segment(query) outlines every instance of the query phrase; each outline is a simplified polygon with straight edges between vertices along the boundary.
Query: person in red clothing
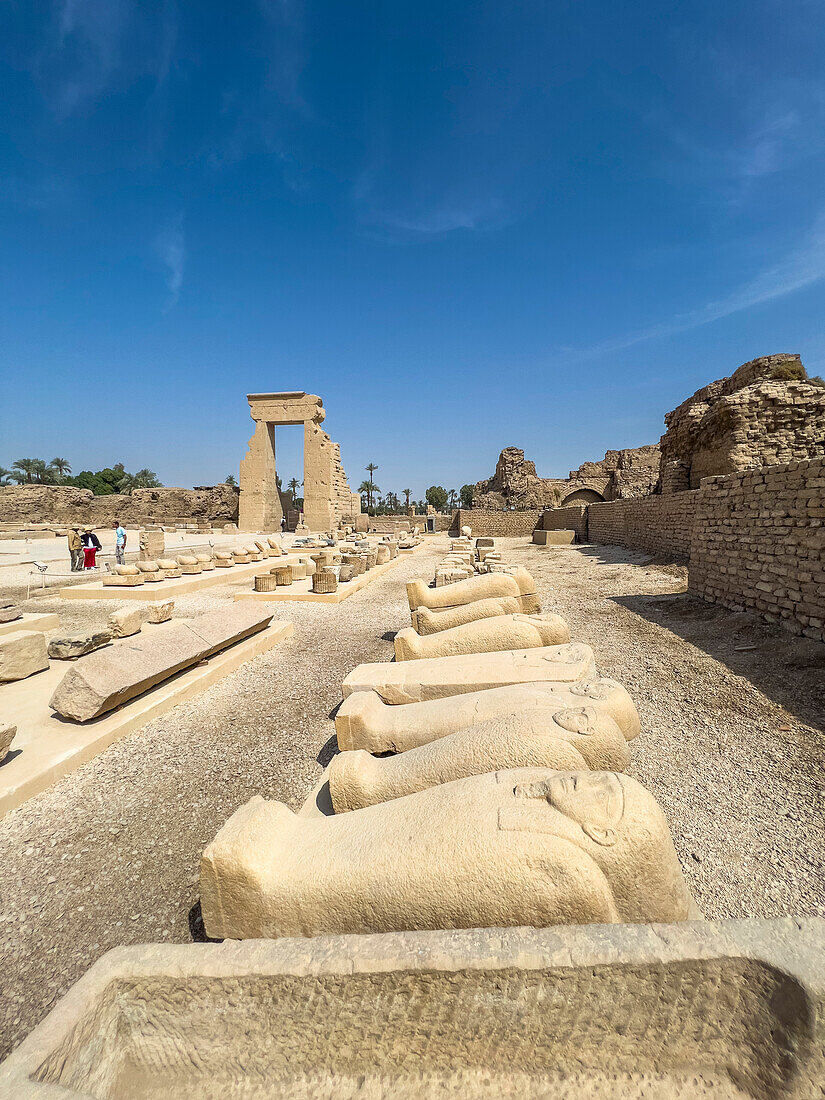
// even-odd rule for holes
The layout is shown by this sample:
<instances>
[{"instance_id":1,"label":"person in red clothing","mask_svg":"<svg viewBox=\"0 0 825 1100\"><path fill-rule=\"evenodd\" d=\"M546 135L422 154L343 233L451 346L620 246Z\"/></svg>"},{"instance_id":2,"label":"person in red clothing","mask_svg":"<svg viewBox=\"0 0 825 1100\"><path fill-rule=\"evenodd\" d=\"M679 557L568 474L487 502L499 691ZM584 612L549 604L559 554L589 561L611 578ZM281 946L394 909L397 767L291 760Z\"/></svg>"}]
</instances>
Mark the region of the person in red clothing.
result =
<instances>
[{"instance_id":1,"label":"person in red clothing","mask_svg":"<svg viewBox=\"0 0 825 1100\"><path fill-rule=\"evenodd\" d=\"M96 567L96 554L101 548L101 543L95 534L91 531L86 529L81 537L81 541L84 555L84 569L91 569Z\"/></svg>"}]
</instances>

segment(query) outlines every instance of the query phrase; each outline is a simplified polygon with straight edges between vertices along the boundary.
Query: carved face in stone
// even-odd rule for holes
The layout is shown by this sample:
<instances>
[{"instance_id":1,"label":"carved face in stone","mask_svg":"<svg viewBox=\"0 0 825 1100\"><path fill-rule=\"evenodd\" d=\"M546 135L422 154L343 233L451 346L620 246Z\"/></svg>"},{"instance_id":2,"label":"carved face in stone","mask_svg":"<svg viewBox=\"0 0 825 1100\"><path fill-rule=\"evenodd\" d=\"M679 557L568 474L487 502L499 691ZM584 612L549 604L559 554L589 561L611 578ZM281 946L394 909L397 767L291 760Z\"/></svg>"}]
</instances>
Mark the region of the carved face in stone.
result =
<instances>
[{"instance_id":1,"label":"carved face in stone","mask_svg":"<svg viewBox=\"0 0 825 1100\"><path fill-rule=\"evenodd\" d=\"M597 728L598 715L595 709L591 707L583 707L579 708L568 708L558 711L553 715L553 719L556 724L572 733L581 734L592 734L596 732Z\"/></svg>"},{"instance_id":2,"label":"carved face in stone","mask_svg":"<svg viewBox=\"0 0 825 1100\"><path fill-rule=\"evenodd\" d=\"M547 784L547 801L568 818L581 826L583 832L599 845L608 846L615 844L624 811L624 794L619 774L607 772L583 772L554 776Z\"/></svg>"}]
</instances>

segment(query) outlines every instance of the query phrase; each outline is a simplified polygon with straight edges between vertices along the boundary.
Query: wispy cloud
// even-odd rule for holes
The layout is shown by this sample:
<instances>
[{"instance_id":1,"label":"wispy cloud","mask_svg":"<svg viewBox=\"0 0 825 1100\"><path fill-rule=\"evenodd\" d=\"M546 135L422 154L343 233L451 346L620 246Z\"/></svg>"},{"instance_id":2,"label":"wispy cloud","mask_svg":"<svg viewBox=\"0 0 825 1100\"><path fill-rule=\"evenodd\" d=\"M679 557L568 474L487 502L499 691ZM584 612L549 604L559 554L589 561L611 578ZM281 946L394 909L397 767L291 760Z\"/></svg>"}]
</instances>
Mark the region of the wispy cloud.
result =
<instances>
[{"instance_id":1,"label":"wispy cloud","mask_svg":"<svg viewBox=\"0 0 825 1100\"><path fill-rule=\"evenodd\" d=\"M155 250L165 269L165 277L168 295L165 307L166 312L170 310L177 304L182 286L186 259L186 250L182 219L178 219L162 231L155 240Z\"/></svg>"},{"instance_id":2,"label":"wispy cloud","mask_svg":"<svg viewBox=\"0 0 825 1100\"><path fill-rule=\"evenodd\" d=\"M669 336L694 329L748 309L785 297L825 278L825 212L821 212L805 241L776 264L764 270L727 296L709 302L700 308L677 315L666 321L650 326L635 333L602 342L584 350L583 354L588 356L619 351L650 340Z\"/></svg>"},{"instance_id":3,"label":"wispy cloud","mask_svg":"<svg viewBox=\"0 0 825 1100\"><path fill-rule=\"evenodd\" d=\"M65 118L81 110L102 96L115 81L130 81L134 76L149 73L154 77L156 91L166 80L170 69L176 29L175 6L172 0L156 5L142 6L134 0L56 0L48 36L35 65L38 80L47 102L58 117Z\"/></svg>"}]
</instances>

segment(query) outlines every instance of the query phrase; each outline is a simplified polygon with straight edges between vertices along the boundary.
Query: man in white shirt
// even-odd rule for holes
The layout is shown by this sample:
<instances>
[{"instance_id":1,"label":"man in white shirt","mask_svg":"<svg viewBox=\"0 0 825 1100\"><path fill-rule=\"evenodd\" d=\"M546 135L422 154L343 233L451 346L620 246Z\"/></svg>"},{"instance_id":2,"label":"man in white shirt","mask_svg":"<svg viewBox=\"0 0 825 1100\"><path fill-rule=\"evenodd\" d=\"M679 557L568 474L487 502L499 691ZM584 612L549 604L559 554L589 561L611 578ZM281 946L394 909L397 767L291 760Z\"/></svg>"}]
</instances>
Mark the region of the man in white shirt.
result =
<instances>
[{"instance_id":1,"label":"man in white shirt","mask_svg":"<svg viewBox=\"0 0 825 1100\"><path fill-rule=\"evenodd\" d=\"M119 520L115 520L114 524L116 537L116 562L121 565L125 564L125 550L127 539L126 531L121 525Z\"/></svg>"}]
</instances>

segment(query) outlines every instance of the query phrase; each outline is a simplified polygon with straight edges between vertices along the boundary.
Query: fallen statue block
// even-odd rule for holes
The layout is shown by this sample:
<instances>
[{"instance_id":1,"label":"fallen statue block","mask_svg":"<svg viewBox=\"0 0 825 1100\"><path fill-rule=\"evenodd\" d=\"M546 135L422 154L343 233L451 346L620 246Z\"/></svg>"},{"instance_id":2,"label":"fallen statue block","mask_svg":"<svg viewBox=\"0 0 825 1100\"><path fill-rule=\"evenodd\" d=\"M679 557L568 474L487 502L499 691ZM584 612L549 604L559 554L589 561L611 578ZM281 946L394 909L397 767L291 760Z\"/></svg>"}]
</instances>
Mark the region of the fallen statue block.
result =
<instances>
[{"instance_id":1,"label":"fallen statue block","mask_svg":"<svg viewBox=\"0 0 825 1100\"><path fill-rule=\"evenodd\" d=\"M200 871L201 903L205 929L210 937L235 939L432 929L630 922L673 922L686 920L695 913L665 817L652 794L628 775L606 772L556 772L539 768L523 768L472 776L351 813L317 818L298 817L282 804L255 797L235 812L203 854Z\"/></svg>"},{"instance_id":2,"label":"fallen statue block","mask_svg":"<svg viewBox=\"0 0 825 1100\"><path fill-rule=\"evenodd\" d=\"M362 664L347 675L342 686L344 699L357 691L376 691L386 703L405 704L519 683L542 682L573 683L594 677L596 673L593 653L590 647L579 643L500 652L442 657L392 663L386 662Z\"/></svg>"},{"instance_id":3,"label":"fallen statue block","mask_svg":"<svg viewBox=\"0 0 825 1100\"><path fill-rule=\"evenodd\" d=\"M448 629L429 636L421 636L412 628L403 629L396 634L394 641L395 658L398 662L426 658L561 645L570 641L570 631L565 621L558 615L548 615L542 618L520 614L489 618Z\"/></svg>"},{"instance_id":4,"label":"fallen statue block","mask_svg":"<svg viewBox=\"0 0 825 1100\"><path fill-rule=\"evenodd\" d=\"M126 702L178 672L263 629L270 623L273 614L262 612L254 602L243 601L187 621L180 620L149 636L139 635L132 641L95 654L69 670L52 695L50 707L64 716L81 722L90 720Z\"/></svg>"},{"instance_id":5,"label":"fallen statue block","mask_svg":"<svg viewBox=\"0 0 825 1100\"><path fill-rule=\"evenodd\" d=\"M540 599L537 594L535 581L526 569L519 566L507 567L507 572L479 576L455 582L440 589L431 589L420 579L407 582L407 593L410 610L415 612L419 607L438 608L451 608L483 599L509 596L518 598L521 612L533 613L541 610Z\"/></svg>"},{"instance_id":6,"label":"fallen statue block","mask_svg":"<svg viewBox=\"0 0 825 1100\"><path fill-rule=\"evenodd\" d=\"M825 926L821 919L798 917L685 923L665 926L625 925L418 932L226 944L120 946L98 960L0 1067L0 1094L20 1100L113 1096L222 1098L263 1096L317 1097L606 1097L803 1099L821 1093L825 1079L822 1036L813 1023L825 1015Z\"/></svg>"},{"instance_id":7,"label":"fallen statue block","mask_svg":"<svg viewBox=\"0 0 825 1100\"><path fill-rule=\"evenodd\" d=\"M8 753L17 731L17 725L7 726L0 725L0 764L4 760Z\"/></svg>"},{"instance_id":8,"label":"fallen statue block","mask_svg":"<svg viewBox=\"0 0 825 1100\"><path fill-rule=\"evenodd\" d=\"M639 717L632 699L624 687L613 679L598 678L569 686L551 682L513 685L410 704L400 707L388 705L375 691L357 691L344 700L335 717L336 734L340 750L363 749L373 753L403 752L499 716L522 717L527 725L532 725L532 713L550 708L573 708L591 706L614 719L628 741L640 733Z\"/></svg>"},{"instance_id":9,"label":"fallen statue block","mask_svg":"<svg viewBox=\"0 0 825 1100\"><path fill-rule=\"evenodd\" d=\"M376 757L363 750L339 752L331 761L328 774L329 789L334 812L340 813L391 800L465 777L508 768L539 767L563 771L625 771L630 755L627 740L611 716L592 707L565 708L558 705L524 714L502 715L393 756Z\"/></svg>"},{"instance_id":10,"label":"fallen statue block","mask_svg":"<svg viewBox=\"0 0 825 1100\"><path fill-rule=\"evenodd\" d=\"M411 613L412 624L417 633L425 636L481 620L521 612L522 608L519 596L500 596L477 600L467 604L441 610L421 607Z\"/></svg>"}]
</instances>

